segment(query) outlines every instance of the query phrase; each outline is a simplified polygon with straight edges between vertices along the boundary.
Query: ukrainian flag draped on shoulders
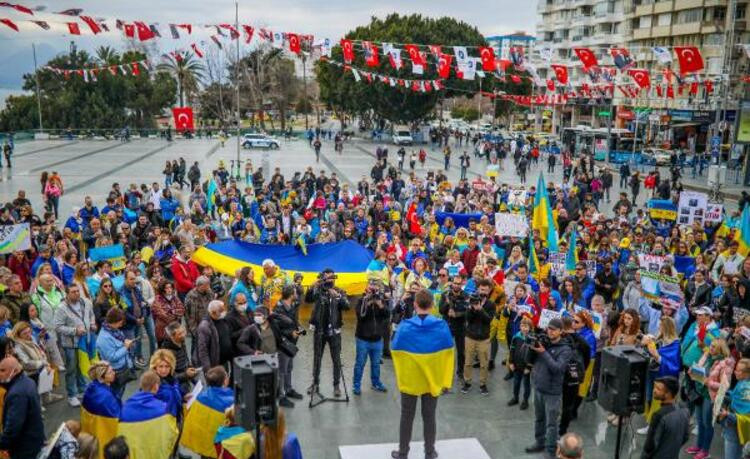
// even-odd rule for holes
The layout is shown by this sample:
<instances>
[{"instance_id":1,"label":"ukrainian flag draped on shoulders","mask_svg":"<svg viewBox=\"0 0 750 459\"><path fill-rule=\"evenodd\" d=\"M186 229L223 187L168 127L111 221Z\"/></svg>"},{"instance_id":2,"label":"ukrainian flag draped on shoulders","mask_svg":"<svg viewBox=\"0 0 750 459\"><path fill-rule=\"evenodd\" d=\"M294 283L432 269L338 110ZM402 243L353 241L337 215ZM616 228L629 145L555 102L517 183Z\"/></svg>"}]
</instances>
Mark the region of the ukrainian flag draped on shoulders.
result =
<instances>
[{"instance_id":1,"label":"ukrainian flag draped on shoulders","mask_svg":"<svg viewBox=\"0 0 750 459\"><path fill-rule=\"evenodd\" d=\"M743 210L740 219L739 227L736 232L734 239L739 243L738 252L743 256L750 254L750 205L746 205Z\"/></svg>"},{"instance_id":2,"label":"ukrainian flag draped on shoulders","mask_svg":"<svg viewBox=\"0 0 750 459\"><path fill-rule=\"evenodd\" d=\"M436 397L440 395L444 389L452 387L454 363L454 346L453 339L447 324L444 320L429 315L422 318L415 316L400 323L391 344L392 355L399 391L411 395L422 395L428 393Z\"/></svg>"},{"instance_id":3,"label":"ukrainian flag draped on shoulders","mask_svg":"<svg viewBox=\"0 0 750 459\"><path fill-rule=\"evenodd\" d=\"M117 397L109 386L94 380L86 388L81 404L80 416L81 424L81 430L95 436L99 441L99 457L103 457L103 450L105 445L112 439L117 436L119 419L121 411L121 401Z\"/></svg>"},{"instance_id":4,"label":"ukrainian flag draped on shoulders","mask_svg":"<svg viewBox=\"0 0 750 459\"><path fill-rule=\"evenodd\" d=\"M556 225L553 214L543 175L540 173L537 184L537 188L534 197L534 201L532 223L532 230L538 230L542 239L545 241L549 252L558 252L558 237Z\"/></svg>"},{"instance_id":5,"label":"ukrainian flag draped on shoulders","mask_svg":"<svg viewBox=\"0 0 750 459\"><path fill-rule=\"evenodd\" d=\"M180 438L180 444L196 453L206 457L216 458L217 456L214 446L214 438L219 428L225 420L224 411L234 403L234 394L232 388L208 387L200 393L190 407L185 416L182 434Z\"/></svg>"},{"instance_id":6,"label":"ukrainian flag draped on shoulders","mask_svg":"<svg viewBox=\"0 0 750 459\"><path fill-rule=\"evenodd\" d=\"M156 398L153 393L140 391L126 401L121 410L118 433L124 436L130 449L129 459L168 459L171 455L178 435L178 431L175 417L169 414L167 404Z\"/></svg>"},{"instance_id":7,"label":"ukrainian flag draped on shoulders","mask_svg":"<svg viewBox=\"0 0 750 459\"><path fill-rule=\"evenodd\" d=\"M218 459L249 459L254 454L256 446L254 438L252 434L239 426L221 426L218 430L214 439L215 455Z\"/></svg>"}]
</instances>

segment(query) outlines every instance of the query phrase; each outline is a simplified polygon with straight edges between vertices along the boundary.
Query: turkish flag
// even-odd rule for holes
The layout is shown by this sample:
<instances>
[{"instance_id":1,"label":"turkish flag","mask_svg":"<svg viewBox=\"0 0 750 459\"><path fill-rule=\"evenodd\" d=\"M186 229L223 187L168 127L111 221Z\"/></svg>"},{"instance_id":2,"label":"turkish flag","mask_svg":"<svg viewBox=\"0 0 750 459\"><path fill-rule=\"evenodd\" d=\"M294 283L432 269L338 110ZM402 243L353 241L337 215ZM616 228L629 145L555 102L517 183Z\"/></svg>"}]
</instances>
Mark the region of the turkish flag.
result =
<instances>
[{"instance_id":1,"label":"turkish flag","mask_svg":"<svg viewBox=\"0 0 750 459\"><path fill-rule=\"evenodd\" d=\"M438 68L437 68L439 76L444 79L449 77L451 67L452 55L444 53L440 55L438 62Z\"/></svg>"},{"instance_id":2,"label":"turkish flag","mask_svg":"<svg viewBox=\"0 0 750 459\"><path fill-rule=\"evenodd\" d=\"M565 86L568 82L568 71L566 66L560 65L551 65L551 68L554 70L557 81L561 84Z\"/></svg>"},{"instance_id":3,"label":"turkish flag","mask_svg":"<svg viewBox=\"0 0 750 459\"><path fill-rule=\"evenodd\" d=\"M595 55L589 48L574 48L574 51L584 66L584 70L588 70L589 68L598 66L598 62Z\"/></svg>"},{"instance_id":4,"label":"turkish flag","mask_svg":"<svg viewBox=\"0 0 750 459\"><path fill-rule=\"evenodd\" d=\"M194 42L192 45L191 43L191 47L198 58L203 58L204 54L203 53Z\"/></svg>"},{"instance_id":5,"label":"turkish flag","mask_svg":"<svg viewBox=\"0 0 750 459\"><path fill-rule=\"evenodd\" d=\"M520 84L522 81L521 77L520 77L517 75L510 75L510 77L513 83L518 84Z\"/></svg>"},{"instance_id":6,"label":"turkish flag","mask_svg":"<svg viewBox=\"0 0 750 459\"><path fill-rule=\"evenodd\" d=\"M680 73L683 74L697 72L704 69L704 63L701 54L697 47L693 46L688 46L684 47L676 46L674 49L677 55L680 68Z\"/></svg>"},{"instance_id":7,"label":"turkish flag","mask_svg":"<svg viewBox=\"0 0 750 459\"><path fill-rule=\"evenodd\" d=\"M134 76L138 76L140 73L139 62L132 62L131 65L132 69L132 73Z\"/></svg>"},{"instance_id":8,"label":"turkish flag","mask_svg":"<svg viewBox=\"0 0 750 459\"><path fill-rule=\"evenodd\" d=\"M441 46L439 45L429 45L428 47L430 51L435 57L439 59L442 53Z\"/></svg>"},{"instance_id":9,"label":"turkish flag","mask_svg":"<svg viewBox=\"0 0 750 459\"><path fill-rule=\"evenodd\" d=\"M12 21L10 19L4 18L2 19L0 19L0 23L1 23L12 29L17 32L19 31L19 29L17 25Z\"/></svg>"},{"instance_id":10,"label":"turkish flag","mask_svg":"<svg viewBox=\"0 0 750 459\"><path fill-rule=\"evenodd\" d=\"M344 61L347 63L351 63L354 58L354 53L352 41L348 39L341 39L340 44L342 49Z\"/></svg>"},{"instance_id":11,"label":"turkish flag","mask_svg":"<svg viewBox=\"0 0 750 459\"><path fill-rule=\"evenodd\" d=\"M365 58L365 62L367 66L374 67L379 66L378 49L377 45L372 43L368 41L363 41L363 46Z\"/></svg>"},{"instance_id":12,"label":"turkish flag","mask_svg":"<svg viewBox=\"0 0 750 459\"><path fill-rule=\"evenodd\" d=\"M289 45L289 51L298 55L301 51L300 40L299 36L295 33L287 33L287 37Z\"/></svg>"},{"instance_id":13,"label":"turkish flag","mask_svg":"<svg viewBox=\"0 0 750 459\"><path fill-rule=\"evenodd\" d=\"M711 94L713 91L713 81L711 80L707 80L703 82L706 90L706 94Z\"/></svg>"},{"instance_id":14,"label":"turkish flag","mask_svg":"<svg viewBox=\"0 0 750 459\"><path fill-rule=\"evenodd\" d=\"M139 21L135 21L134 23L138 36L139 41L145 41L151 39L155 37L154 33L148 25L143 22Z\"/></svg>"},{"instance_id":15,"label":"turkish flag","mask_svg":"<svg viewBox=\"0 0 750 459\"><path fill-rule=\"evenodd\" d=\"M546 81L547 89L550 91L554 91L555 89L555 85L553 80L549 79Z\"/></svg>"},{"instance_id":16,"label":"turkish flag","mask_svg":"<svg viewBox=\"0 0 750 459\"><path fill-rule=\"evenodd\" d=\"M251 42L254 33L254 29L252 26L248 25L242 25L242 27L246 34L245 41L246 44Z\"/></svg>"},{"instance_id":17,"label":"turkish flag","mask_svg":"<svg viewBox=\"0 0 750 459\"><path fill-rule=\"evenodd\" d=\"M419 51L419 47L417 45L409 44L404 46L404 48L408 53L413 65L424 66L426 63L424 58Z\"/></svg>"},{"instance_id":18,"label":"turkish flag","mask_svg":"<svg viewBox=\"0 0 750 459\"><path fill-rule=\"evenodd\" d=\"M174 118L176 131L181 132L190 131L194 131L193 112L192 107L174 107L172 110Z\"/></svg>"},{"instance_id":19,"label":"turkish flag","mask_svg":"<svg viewBox=\"0 0 750 459\"><path fill-rule=\"evenodd\" d=\"M92 32L95 35L101 32L101 28L99 25L92 17L88 16L81 16L80 18L88 25Z\"/></svg>"},{"instance_id":20,"label":"turkish flag","mask_svg":"<svg viewBox=\"0 0 750 459\"><path fill-rule=\"evenodd\" d=\"M67 23L68 28L71 35L79 35L81 34L79 26L76 22L71 22Z\"/></svg>"},{"instance_id":21,"label":"turkish flag","mask_svg":"<svg viewBox=\"0 0 750 459\"><path fill-rule=\"evenodd\" d=\"M650 88L650 75L648 70L644 69L629 69L628 73L630 76L640 88Z\"/></svg>"},{"instance_id":22,"label":"turkish flag","mask_svg":"<svg viewBox=\"0 0 750 459\"><path fill-rule=\"evenodd\" d=\"M690 85L689 95L697 95L698 93L698 83L696 82L692 82Z\"/></svg>"},{"instance_id":23,"label":"turkish flag","mask_svg":"<svg viewBox=\"0 0 750 459\"><path fill-rule=\"evenodd\" d=\"M135 25L133 24L124 24L123 27L124 32L126 37L129 38L134 38L135 34Z\"/></svg>"},{"instance_id":24,"label":"turkish flag","mask_svg":"<svg viewBox=\"0 0 750 459\"><path fill-rule=\"evenodd\" d=\"M667 91L666 94L667 98L674 98L674 92L673 85L669 84L667 87Z\"/></svg>"},{"instance_id":25,"label":"turkish flag","mask_svg":"<svg viewBox=\"0 0 750 459\"><path fill-rule=\"evenodd\" d=\"M492 47L479 47L480 56L483 70L490 72L495 70L495 56Z\"/></svg>"}]
</instances>

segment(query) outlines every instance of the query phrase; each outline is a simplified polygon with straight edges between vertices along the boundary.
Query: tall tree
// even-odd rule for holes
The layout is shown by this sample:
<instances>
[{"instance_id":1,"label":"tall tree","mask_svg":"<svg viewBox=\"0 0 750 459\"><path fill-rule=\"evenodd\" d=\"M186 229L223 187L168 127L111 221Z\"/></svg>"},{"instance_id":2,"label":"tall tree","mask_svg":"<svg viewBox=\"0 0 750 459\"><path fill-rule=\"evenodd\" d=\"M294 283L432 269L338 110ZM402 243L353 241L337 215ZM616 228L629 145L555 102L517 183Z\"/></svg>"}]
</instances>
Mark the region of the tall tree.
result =
<instances>
[{"instance_id":1,"label":"tall tree","mask_svg":"<svg viewBox=\"0 0 750 459\"><path fill-rule=\"evenodd\" d=\"M177 80L178 92L178 99L180 106L185 106L186 94L189 104L193 95L198 93L200 83L203 79L206 70L204 66L196 57L193 53L188 52L178 58L172 55L167 54L162 57L166 60L158 65L156 69L168 72Z\"/></svg>"}]
</instances>

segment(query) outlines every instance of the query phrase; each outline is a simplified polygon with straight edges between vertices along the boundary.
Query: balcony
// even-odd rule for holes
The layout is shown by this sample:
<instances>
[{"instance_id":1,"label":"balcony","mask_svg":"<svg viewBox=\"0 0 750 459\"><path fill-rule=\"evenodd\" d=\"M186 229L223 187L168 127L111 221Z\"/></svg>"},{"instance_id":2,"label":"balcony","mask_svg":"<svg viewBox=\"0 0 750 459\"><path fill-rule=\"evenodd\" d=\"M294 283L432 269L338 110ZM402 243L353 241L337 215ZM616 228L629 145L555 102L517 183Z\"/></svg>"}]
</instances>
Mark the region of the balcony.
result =
<instances>
[{"instance_id":1,"label":"balcony","mask_svg":"<svg viewBox=\"0 0 750 459\"><path fill-rule=\"evenodd\" d=\"M633 39L636 40L647 39L651 37L651 28L641 28L637 29L633 29Z\"/></svg>"},{"instance_id":2,"label":"balcony","mask_svg":"<svg viewBox=\"0 0 750 459\"><path fill-rule=\"evenodd\" d=\"M679 35L696 34L700 33L701 29L701 22L692 22L694 23L678 24L672 25L672 35Z\"/></svg>"},{"instance_id":3,"label":"balcony","mask_svg":"<svg viewBox=\"0 0 750 459\"><path fill-rule=\"evenodd\" d=\"M703 7L722 6L726 6L727 4L727 0L705 0Z\"/></svg>"},{"instance_id":4,"label":"balcony","mask_svg":"<svg viewBox=\"0 0 750 459\"><path fill-rule=\"evenodd\" d=\"M687 9L698 8L703 7L703 0L674 0L674 11L678 11Z\"/></svg>"},{"instance_id":5,"label":"balcony","mask_svg":"<svg viewBox=\"0 0 750 459\"><path fill-rule=\"evenodd\" d=\"M638 5L635 9L634 16L638 17L639 16L649 15L653 14L653 4L646 4L644 5Z\"/></svg>"},{"instance_id":6,"label":"balcony","mask_svg":"<svg viewBox=\"0 0 750 459\"><path fill-rule=\"evenodd\" d=\"M571 26L582 26L591 25L594 23L594 19L592 15L576 15L578 16L574 16L570 23Z\"/></svg>"},{"instance_id":7,"label":"balcony","mask_svg":"<svg viewBox=\"0 0 750 459\"><path fill-rule=\"evenodd\" d=\"M673 2L671 0L667 1L660 1L654 4L654 8L653 13L656 14L667 12L672 10L673 6ZM699 4L703 0L698 0Z\"/></svg>"},{"instance_id":8,"label":"balcony","mask_svg":"<svg viewBox=\"0 0 750 459\"><path fill-rule=\"evenodd\" d=\"M665 26L658 26L652 27L651 34L651 38L655 38L669 36L671 35L671 28L670 24Z\"/></svg>"}]
</instances>

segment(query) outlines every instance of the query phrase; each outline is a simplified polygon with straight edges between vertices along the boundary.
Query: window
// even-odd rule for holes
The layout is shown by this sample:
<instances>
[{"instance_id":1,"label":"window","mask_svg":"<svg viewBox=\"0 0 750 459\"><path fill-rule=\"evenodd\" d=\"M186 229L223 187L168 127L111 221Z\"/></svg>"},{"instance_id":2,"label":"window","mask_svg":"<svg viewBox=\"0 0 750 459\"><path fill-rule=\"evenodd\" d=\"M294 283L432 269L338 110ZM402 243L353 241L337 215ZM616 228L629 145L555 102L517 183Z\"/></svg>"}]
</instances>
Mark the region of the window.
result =
<instances>
[{"instance_id":1,"label":"window","mask_svg":"<svg viewBox=\"0 0 750 459\"><path fill-rule=\"evenodd\" d=\"M746 17L746 13L747 5L745 4L737 4L736 12L734 20L738 20L743 19Z\"/></svg>"},{"instance_id":2,"label":"window","mask_svg":"<svg viewBox=\"0 0 750 459\"><path fill-rule=\"evenodd\" d=\"M642 16L641 18L640 16L639 28L650 28L651 26L651 21L652 17L650 16Z\"/></svg>"},{"instance_id":3,"label":"window","mask_svg":"<svg viewBox=\"0 0 750 459\"><path fill-rule=\"evenodd\" d=\"M658 26L669 26L671 23L671 13L664 13L658 15Z\"/></svg>"},{"instance_id":4,"label":"window","mask_svg":"<svg viewBox=\"0 0 750 459\"><path fill-rule=\"evenodd\" d=\"M678 12L676 16L675 24L685 24L689 23L700 22L703 16L703 8L695 8L693 9L684 10Z\"/></svg>"}]
</instances>

